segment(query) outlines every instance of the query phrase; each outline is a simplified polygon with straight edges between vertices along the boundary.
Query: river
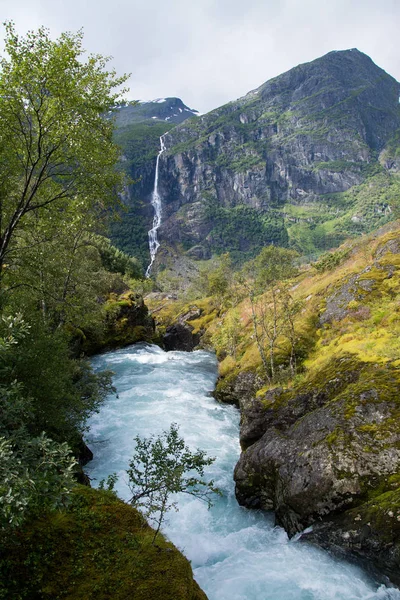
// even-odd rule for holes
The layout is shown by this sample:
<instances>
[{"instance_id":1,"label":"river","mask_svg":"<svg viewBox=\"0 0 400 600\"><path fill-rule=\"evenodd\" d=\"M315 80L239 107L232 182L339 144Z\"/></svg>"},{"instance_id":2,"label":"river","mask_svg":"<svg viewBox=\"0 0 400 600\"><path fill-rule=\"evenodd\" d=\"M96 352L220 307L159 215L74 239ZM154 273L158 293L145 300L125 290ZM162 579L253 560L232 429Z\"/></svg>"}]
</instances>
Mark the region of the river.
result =
<instances>
[{"instance_id":1,"label":"river","mask_svg":"<svg viewBox=\"0 0 400 600\"><path fill-rule=\"evenodd\" d=\"M134 435L149 436L167 430L172 422L177 423L186 442L192 449L199 448L217 458L207 474L223 492L210 511L200 500L183 496L179 499L179 512L169 512L163 532L191 561L195 578L211 600L400 600L400 591L376 584L361 570L313 547L288 539L284 529L274 526L273 515L241 508L235 500L232 473L239 455L239 413L236 407L218 404L211 395L217 376L217 363L214 355L204 351L167 353L156 346L140 344L97 356L92 360L96 369L113 369L117 394L109 398L98 413L91 417L87 442L96 457L86 468L94 484L111 473L118 472L117 492L124 500L129 498L125 470L133 453Z\"/></svg>"}]
</instances>

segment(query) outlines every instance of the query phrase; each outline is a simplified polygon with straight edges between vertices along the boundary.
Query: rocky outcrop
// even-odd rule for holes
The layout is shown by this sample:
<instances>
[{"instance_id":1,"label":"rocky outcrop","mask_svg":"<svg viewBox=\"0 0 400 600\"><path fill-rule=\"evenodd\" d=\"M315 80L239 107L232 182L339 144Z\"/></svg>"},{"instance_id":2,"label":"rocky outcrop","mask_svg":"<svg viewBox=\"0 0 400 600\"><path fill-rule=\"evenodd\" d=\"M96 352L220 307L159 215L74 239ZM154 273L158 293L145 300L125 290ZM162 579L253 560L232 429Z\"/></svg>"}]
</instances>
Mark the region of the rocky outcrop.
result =
<instances>
[{"instance_id":1,"label":"rocky outcrop","mask_svg":"<svg viewBox=\"0 0 400 600\"><path fill-rule=\"evenodd\" d=\"M342 515L335 516L313 526L311 531L308 531L301 536L302 541L311 543L326 549L334 550L337 555L349 559L357 559L368 570L381 579L383 574L392 582L400 586L400 494L399 489L380 495L359 507L347 511ZM393 481L393 487L397 486L398 482Z\"/></svg>"},{"instance_id":2,"label":"rocky outcrop","mask_svg":"<svg viewBox=\"0 0 400 600\"><path fill-rule=\"evenodd\" d=\"M132 292L128 292L117 297L115 295L106 302L104 308L104 327L102 331L97 328L93 331L89 330L82 332L80 342L82 351L86 354L90 355L105 349L115 348L142 341L152 342L157 340L157 336L154 319L150 315L147 307L141 295Z\"/></svg>"},{"instance_id":3,"label":"rocky outcrop","mask_svg":"<svg viewBox=\"0 0 400 600\"><path fill-rule=\"evenodd\" d=\"M400 493L397 489L380 495L359 507L347 511L342 515L335 516L313 526L312 530L303 534L300 540L312 543L326 549L333 550L338 555L344 558L357 560L376 577L382 579L383 574L393 583L400 586ZM393 477L393 487L398 487L398 481Z\"/></svg>"},{"instance_id":4,"label":"rocky outcrop","mask_svg":"<svg viewBox=\"0 0 400 600\"><path fill-rule=\"evenodd\" d=\"M224 377L219 377L214 394L215 398L222 403L233 404L241 408L243 419L245 412L245 406L253 401L254 396L263 383L261 378L252 371L242 371L238 373L234 372Z\"/></svg>"},{"instance_id":5,"label":"rocky outcrop","mask_svg":"<svg viewBox=\"0 0 400 600\"><path fill-rule=\"evenodd\" d=\"M400 373L396 367L363 363L349 355L342 355L331 361L299 389L290 391L274 390L243 405L241 438L244 449L235 470L236 496L243 506L275 510L277 521L292 535L316 523L323 522L309 538L327 546L331 543L357 550L353 554L373 558L378 565L377 556L393 556L385 571L389 577L400 555L400 539L396 510L392 520L385 502L386 520L393 525L386 539L376 526L380 547L372 539L367 543L362 542L360 531L374 530L370 517L373 505L372 497L394 491L400 480L400 428L398 424ZM340 533L334 532L337 523L341 523L344 544L340 543ZM378 508L374 513L378 522L381 517ZM350 521L357 526L349 526Z\"/></svg>"},{"instance_id":6,"label":"rocky outcrop","mask_svg":"<svg viewBox=\"0 0 400 600\"><path fill-rule=\"evenodd\" d=\"M163 337L163 343L166 351L171 351L175 350L192 352L197 345L198 345L200 338L199 334L192 334L193 328L186 324L178 323L168 327L166 333Z\"/></svg>"},{"instance_id":7,"label":"rocky outcrop","mask_svg":"<svg viewBox=\"0 0 400 600\"><path fill-rule=\"evenodd\" d=\"M170 351L176 350L179 351L193 351L200 341L201 333L193 333L194 327L187 322L201 317L201 310L196 307L183 315L181 315L178 322L167 327L165 335L163 337L163 343L165 350Z\"/></svg>"}]
</instances>

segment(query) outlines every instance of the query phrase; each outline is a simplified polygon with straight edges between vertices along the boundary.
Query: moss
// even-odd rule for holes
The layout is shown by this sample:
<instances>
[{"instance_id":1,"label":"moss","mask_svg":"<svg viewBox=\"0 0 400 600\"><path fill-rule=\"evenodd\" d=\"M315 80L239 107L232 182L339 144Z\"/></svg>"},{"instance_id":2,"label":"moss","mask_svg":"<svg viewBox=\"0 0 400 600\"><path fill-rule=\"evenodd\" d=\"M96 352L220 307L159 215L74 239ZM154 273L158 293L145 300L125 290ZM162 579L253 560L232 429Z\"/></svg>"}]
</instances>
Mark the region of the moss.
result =
<instances>
[{"instance_id":1,"label":"moss","mask_svg":"<svg viewBox=\"0 0 400 600\"><path fill-rule=\"evenodd\" d=\"M375 495L368 501L356 508L346 512L346 520L349 525L352 523L359 529L366 526L371 535L379 538L379 542L382 547L386 544L395 544L399 554L400 536L400 488ZM380 486L375 489L379 490Z\"/></svg>"},{"instance_id":2,"label":"moss","mask_svg":"<svg viewBox=\"0 0 400 600\"><path fill-rule=\"evenodd\" d=\"M340 436L340 432L337 427L336 429L329 434L328 434L325 439L326 443L331 446L336 444L337 441L339 436Z\"/></svg>"},{"instance_id":3,"label":"moss","mask_svg":"<svg viewBox=\"0 0 400 600\"><path fill-rule=\"evenodd\" d=\"M233 372L237 372L237 364L235 359L231 356L226 356L219 364L219 375L221 378L225 378L230 374Z\"/></svg>"},{"instance_id":4,"label":"moss","mask_svg":"<svg viewBox=\"0 0 400 600\"><path fill-rule=\"evenodd\" d=\"M153 532L138 512L118 499L112 493L78 487L73 495L73 500L67 511L50 514L40 520L29 524L8 547L7 558L1 562L2 575L12 572L12 576L4 580L2 597L11 600L26 598L49 600L108 600L111 596L115 600L149 600L153 599L174 600L207 600L194 581L189 561L170 543L165 540L162 535L158 536L156 545L152 544Z\"/></svg>"}]
</instances>

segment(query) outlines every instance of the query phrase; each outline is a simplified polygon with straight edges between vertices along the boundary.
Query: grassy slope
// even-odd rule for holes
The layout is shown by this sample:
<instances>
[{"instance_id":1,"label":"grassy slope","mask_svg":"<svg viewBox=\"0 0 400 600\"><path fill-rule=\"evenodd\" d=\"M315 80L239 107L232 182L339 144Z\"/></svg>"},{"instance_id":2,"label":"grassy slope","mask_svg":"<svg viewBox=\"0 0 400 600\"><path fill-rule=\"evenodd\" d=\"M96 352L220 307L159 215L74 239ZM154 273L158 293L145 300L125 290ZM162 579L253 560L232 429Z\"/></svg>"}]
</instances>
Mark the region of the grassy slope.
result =
<instances>
[{"instance_id":1,"label":"grassy slope","mask_svg":"<svg viewBox=\"0 0 400 600\"><path fill-rule=\"evenodd\" d=\"M18 536L14 545L7 549L7 559L2 564L3 569L0 586L0 598L15 600L22 598L50 600L105 600L111 598L115 600L161 600L206 600L206 596L194 581L189 561L169 542L159 535L155 545L151 544L154 532L145 522L139 513L109 492L103 492L80 486L73 493L73 500L68 509L62 512L56 512L30 524ZM3 586L6 581L7 591Z\"/></svg>"},{"instance_id":2,"label":"grassy slope","mask_svg":"<svg viewBox=\"0 0 400 600\"><path fill-rule=\"evenodd\" d=\"M362 362L386 364L389 360L396 366L400 366L400 270L400 255L387 252L381 256L379 251L384 245L400 238L400 229L398 223L387 227L388 231L380 235L371 234L356 242L348 242L342 247L348 255L336 269L319 273L311 266L304 267L297 278L292 283L292 296L303 303L303 308L297 319L298 343L298 353L305 358L295 381L287 380L285 386L297 385L317 371L334 356L341 353L352 353ZM234 310L238 314L240 321L240 331L236 360L229 355L220 362L220 373L224 376L243 370L256 371L262 375L260 357L254 340L249 300L245 299L236 307L218 313L216 300L209 298L190 302L165 300L147 302L162 329L188 311L194 304L203 310L201 317L190 324L197 330L205 330L204 343L212 343L218 353L224 349L219 344L218 332ZM327 298L335 294L351 276L359 273L360 282L354 285L348 303L343 307L348 310L344 318L319 326L318 319L326 308ZM362 281L370 282L371 291L362 289ZM281 350L281 361L285 361L285 351Z\"/></svg>"}]
</instances>

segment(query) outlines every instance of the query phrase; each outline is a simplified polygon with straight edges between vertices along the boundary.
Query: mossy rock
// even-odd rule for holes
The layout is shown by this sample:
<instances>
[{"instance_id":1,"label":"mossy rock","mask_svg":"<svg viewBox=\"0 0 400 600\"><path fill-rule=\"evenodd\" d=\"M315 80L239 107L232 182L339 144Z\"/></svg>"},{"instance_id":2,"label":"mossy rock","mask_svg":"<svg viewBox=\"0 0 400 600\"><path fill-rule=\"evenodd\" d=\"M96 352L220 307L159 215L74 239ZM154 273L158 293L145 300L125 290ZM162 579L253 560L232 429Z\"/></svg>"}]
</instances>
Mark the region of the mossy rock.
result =
<instances>
[{"instance_id":1,"label":"mossy rock","mask_svg":"<svg viewBox=\"0 0 400 600\"><path fill-rule=\"evenodd\" d=\"M400 585L400 500L399 475L391 478L396 489L379 495L373 499L356 508L347 511L343 514L315 526L312 531L302 536L302 540L311 542L325 548L329 548L342 556L359 560L368 570L372 570L374 575L382 579L382 575L387 577L395 584Z\"/></svg>"},{"instance_id":2,"label":"mossy rock","mask_svg":"<svg viewBox=\"0 0 400 600\"><path fill-rule=\"evenodd\" d=\"M245 449L235 470L237 496L241 504L269 509L274 507L279 521L291 535L324 518L363 504L375 494L381 494L392 490L392 478L400 475L400 401L398 393L400 386L400 369L391 364L364 363L353 355L338 355L307 376L302 383L289 391L269 390L264 398L259 397L245 408L242 417L242 435Z\"/></svg>"},{"instance_id":3,"label":"mossy rock","mask_svg":"<svg viewBox=\"0 0 400 600\"><path fill-rule=\"evenodd\" d=\"M26 598L30 600L135 600L206 600L206 596L194 580L189 561L169 542L160 533L153 545L154 532L138 512L111 493L78 486L74 491L71 504L65 512L55 512L29 524L9 542L0 562L0 598L15 600Z\"/></svg>"}]
</instances>

